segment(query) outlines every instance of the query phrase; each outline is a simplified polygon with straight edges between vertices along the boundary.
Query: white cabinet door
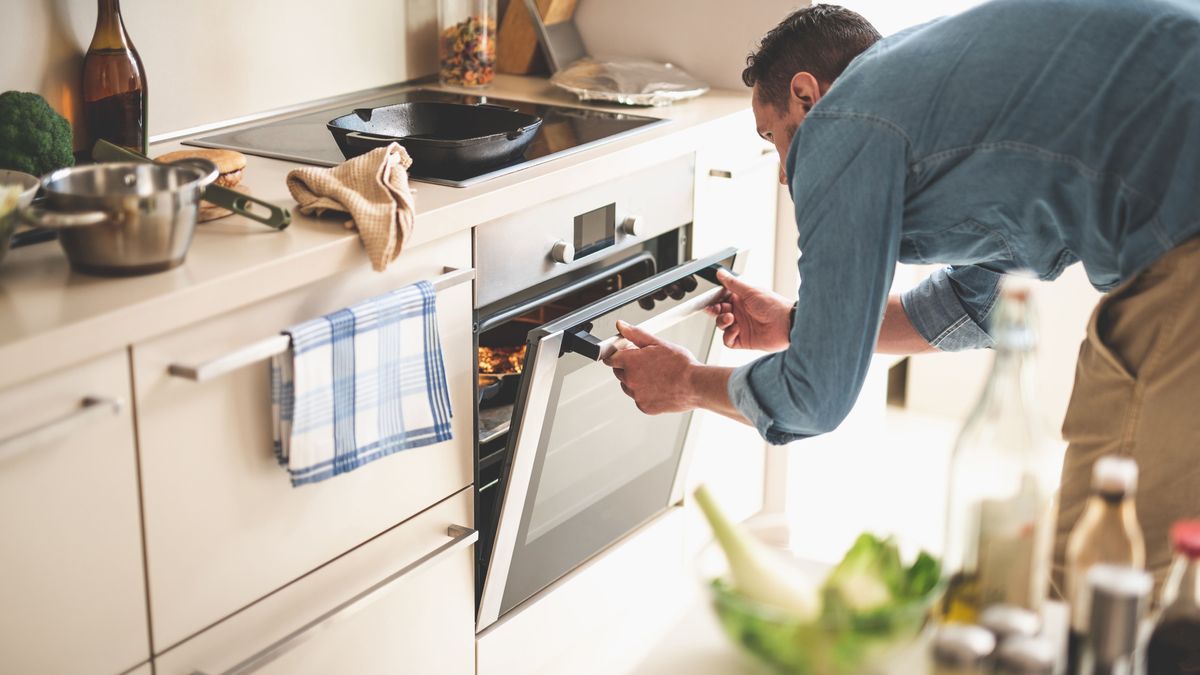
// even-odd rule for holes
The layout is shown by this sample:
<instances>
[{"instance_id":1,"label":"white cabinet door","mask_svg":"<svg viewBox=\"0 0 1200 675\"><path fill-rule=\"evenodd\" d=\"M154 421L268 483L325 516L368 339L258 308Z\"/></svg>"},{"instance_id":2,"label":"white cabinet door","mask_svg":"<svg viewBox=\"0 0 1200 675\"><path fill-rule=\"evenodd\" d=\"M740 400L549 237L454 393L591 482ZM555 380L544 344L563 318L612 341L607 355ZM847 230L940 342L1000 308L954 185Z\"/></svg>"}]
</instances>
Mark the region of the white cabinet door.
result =
<instances>
[{"instance_id":1,"label":"white cabinet door","mask_svg":"<svg viewBox=\"0 0 1200 675\"><path fill-rule=\"evenodd\" d=\"M263 675L395 674L471 675L475 671L473 556L474 531L448 532L449 527L472 525L472 491L468 488L155 658L157 675L215 675L231 669Z\"/></svg>"},{"instance_id":2,"label":"white cabinet door","mask_svg":"<svg viewBox=\"0 0 1200 675\"><path fill-rule=\"evenodd\" d=\"M127 353L123 350L0 392L0 542L0 673L118 673L149 659L149 650L134 441Z\"/></svg>"},{"instance_id":3,"label":"white cabinet door","mask_svg":"<svg viewBox=\"0 0 1200 675\"><path fill-rule=\"evenodd\" d=\"M752 116L748 112L729 121L727 133L717 142L698 153L697 164L694 249L700 251L727 246L748 249L748 258L742 279L764 289L771 289L774 284L778 161L774 150L757 137ZM754 428L722 416L702 411L696 414L692 434L695 442L688 479L689 488L706 483L731 518L743 519L759 511L763 503L765 442ZM721 344L719 334L711 363L727 366L740 366L762 356L760 352L727 349ZM712 537L699 512L689 508L688 529L689 548L693 550Z\"/></svg>"},{"instance_id":4,"label":"white cabinet door","mask_svg":"<svg viewBox=\"0 0 1200 675\"><path fill-rule=\"evenodd\" d=\"M472 480L472 389L474 374L471 283L461 283L437 294L438 321L454 415L451 441L402 451L326 481L294 488L273 454L268 366L261 360L200 383L168 374L169 365L205 363L280 332L283 328L421 279L435 279L446 267L469 268L471 263L469 231L405 252L387 274L359 269L134 346L133 354L146 517L146 543L155 653L160 652L468 485Z\"/></svg>"}]
</instances>

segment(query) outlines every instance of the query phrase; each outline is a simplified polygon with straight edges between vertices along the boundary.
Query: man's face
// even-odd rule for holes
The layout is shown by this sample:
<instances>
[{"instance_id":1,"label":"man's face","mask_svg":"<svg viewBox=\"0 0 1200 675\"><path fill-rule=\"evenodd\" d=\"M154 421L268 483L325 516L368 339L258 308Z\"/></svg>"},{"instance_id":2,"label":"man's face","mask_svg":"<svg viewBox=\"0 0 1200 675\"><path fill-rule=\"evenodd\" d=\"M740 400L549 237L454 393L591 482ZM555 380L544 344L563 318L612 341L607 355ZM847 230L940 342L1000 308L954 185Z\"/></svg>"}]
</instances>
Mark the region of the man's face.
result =
<instances>
[{"instance_id":1,"label":"man's face","mask_svg":"<svg viewBox=\"0 0 1200 675\"><path fill-rule=\"evenodd\" d=\"M780 160L779 182L787 186L787 178L785 165L789 149L793 138L805 116L808 108L811 107L795 96L788 97L786 110L761 100L759 93L759 87L755 85L752 96L752 108L758 133L761 137L775 146Z\"/></svg>"}]
</instances>

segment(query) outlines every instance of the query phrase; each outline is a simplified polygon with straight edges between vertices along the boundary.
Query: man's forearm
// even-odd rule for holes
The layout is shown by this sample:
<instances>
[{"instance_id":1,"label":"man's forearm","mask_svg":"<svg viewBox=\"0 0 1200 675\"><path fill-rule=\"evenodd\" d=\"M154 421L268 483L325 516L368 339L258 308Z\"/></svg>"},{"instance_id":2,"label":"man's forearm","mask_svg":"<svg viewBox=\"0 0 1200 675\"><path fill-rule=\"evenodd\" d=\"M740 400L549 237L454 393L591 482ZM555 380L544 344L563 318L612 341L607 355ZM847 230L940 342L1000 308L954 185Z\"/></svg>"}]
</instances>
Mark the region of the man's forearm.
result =
<instances>
[{"instance_id":1,"label":"man's forearm","mask_svg":"<svg viewBox=\"0 0 1200 675\"><path fill-rule=\"evenodd\" d=\"M740 411L733 405L728 393L728 382L734 368L703 365L694 365L690 374L692 386L694 407L706 409L748 425L751 424Z\"/></svg>"},{"instance_id":2,"label":"man's forearm","mask_svg":"<svg viewBox=\"0 0 1200 675\"><path fill-rule=\"evenodd\" d=\"M878 353L906 355L934 352L938 350L931 346L912 324L903 308L900 295L890 295L888 300L875 351Z\"/></svg>"}]
</instances>

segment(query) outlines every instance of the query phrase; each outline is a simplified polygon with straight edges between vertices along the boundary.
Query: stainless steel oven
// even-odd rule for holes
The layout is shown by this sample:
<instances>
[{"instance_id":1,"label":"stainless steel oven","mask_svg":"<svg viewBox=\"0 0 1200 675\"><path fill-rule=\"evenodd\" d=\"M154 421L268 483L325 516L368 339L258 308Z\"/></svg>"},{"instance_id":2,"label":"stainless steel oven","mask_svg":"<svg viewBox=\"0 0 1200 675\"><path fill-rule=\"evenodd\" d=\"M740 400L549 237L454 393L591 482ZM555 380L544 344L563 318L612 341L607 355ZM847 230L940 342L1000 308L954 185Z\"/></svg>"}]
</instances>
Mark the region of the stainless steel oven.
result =
<instances>
[{"instance_id":1,"label":"stainless steel oven","mask_svg":"<svg viewBox=\"0 0 1200 675\"><path fill-rule=\"evenodd\" d=\"M535 210L476 228L477 305L476 331L480 370L477 393L476 524L482 534L477 549L478 629L482 630L566 573L680 499L691 413L645 416L623 392L602 359L619 346L615 326L617 319L641 326L707 360L715 335L713 322L702 310L721 292L714 273L720 265L739 271L742 260L733 248L693 260L690 242L694 165L690 155L606 185L557 199Z\"/></svg>"}]
</instances>

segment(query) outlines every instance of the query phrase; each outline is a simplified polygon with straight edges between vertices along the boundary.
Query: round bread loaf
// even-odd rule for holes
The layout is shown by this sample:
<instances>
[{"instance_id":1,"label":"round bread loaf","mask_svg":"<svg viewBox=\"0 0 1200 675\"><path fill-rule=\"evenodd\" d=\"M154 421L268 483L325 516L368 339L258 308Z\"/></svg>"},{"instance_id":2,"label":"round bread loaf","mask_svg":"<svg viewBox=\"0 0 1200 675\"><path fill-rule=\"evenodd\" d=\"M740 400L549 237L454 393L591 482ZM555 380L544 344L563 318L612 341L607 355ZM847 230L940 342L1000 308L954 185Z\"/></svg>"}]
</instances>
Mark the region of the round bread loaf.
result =
<instances>
[{"instance_id":1,"label":"round bread loaf","mask_svg":"<svg viewBox=\"0 0 1200 675\"><path fill-rule=\"evenodd\" d=\"M240 183L246 163L245 155L237 151L225 149L195 148L188 148L163 154L155 158L156 161L168 163L184 159L197 158L205 159L214 163L218 169L219 175L214 183L228 188L232 188Z\"/></svg>"}]
</instances>

